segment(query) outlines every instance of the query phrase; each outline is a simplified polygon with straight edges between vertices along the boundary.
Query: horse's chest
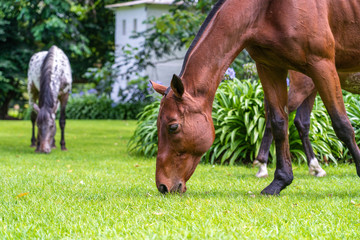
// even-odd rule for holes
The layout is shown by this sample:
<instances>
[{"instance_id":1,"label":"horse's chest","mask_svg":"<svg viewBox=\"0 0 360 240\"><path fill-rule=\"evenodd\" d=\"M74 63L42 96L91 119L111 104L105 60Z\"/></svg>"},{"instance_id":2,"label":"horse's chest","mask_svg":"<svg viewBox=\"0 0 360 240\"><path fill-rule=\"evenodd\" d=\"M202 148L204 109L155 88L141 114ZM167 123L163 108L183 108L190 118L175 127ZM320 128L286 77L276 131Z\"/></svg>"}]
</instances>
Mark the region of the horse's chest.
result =
<instances>
[{"instance_id":1,"label":"horse's chest","mask_svg":"<svg viewBox=\"0 0 360 240\"><path fill-rule=\"evenodd\" d=\"M291 69L292 69L294 65L303 65L306 61L304 57L303 59L303 54L299 53L295 54L297 53L292 54L288 51L281 47L277 48L273 46L271 47L262 46L256 45L251 46L246 48L252 58L259 64L263 64L269 66Z\"/></svg>"}]
</instances>

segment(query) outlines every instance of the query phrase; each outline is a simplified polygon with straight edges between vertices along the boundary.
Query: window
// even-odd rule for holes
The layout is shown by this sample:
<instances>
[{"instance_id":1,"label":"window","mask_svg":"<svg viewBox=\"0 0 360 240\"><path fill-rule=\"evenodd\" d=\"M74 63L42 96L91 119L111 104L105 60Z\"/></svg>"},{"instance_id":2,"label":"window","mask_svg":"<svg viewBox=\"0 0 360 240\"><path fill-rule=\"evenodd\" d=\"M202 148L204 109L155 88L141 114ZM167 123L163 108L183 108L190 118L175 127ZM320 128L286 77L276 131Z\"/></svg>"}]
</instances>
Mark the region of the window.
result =
<instances>
[{"instance_id":1,"label":"window","mask_svg":"<svg viewBox=\"0 0 360 240\"><path fill-rule=\"evenodd\" d=\"M122 35L126 35L126 20L122 20Z\"/></svg>"},{"instance_id":2,"label":"window","mask_svg":"<svg viewBox=\"0 0 360 240\"><path fill-rule=\"evenodd\" d=\"M134 19L133 22L133 31L136 32L137 30L137 19Z\"/></svg>"}]
</instances>

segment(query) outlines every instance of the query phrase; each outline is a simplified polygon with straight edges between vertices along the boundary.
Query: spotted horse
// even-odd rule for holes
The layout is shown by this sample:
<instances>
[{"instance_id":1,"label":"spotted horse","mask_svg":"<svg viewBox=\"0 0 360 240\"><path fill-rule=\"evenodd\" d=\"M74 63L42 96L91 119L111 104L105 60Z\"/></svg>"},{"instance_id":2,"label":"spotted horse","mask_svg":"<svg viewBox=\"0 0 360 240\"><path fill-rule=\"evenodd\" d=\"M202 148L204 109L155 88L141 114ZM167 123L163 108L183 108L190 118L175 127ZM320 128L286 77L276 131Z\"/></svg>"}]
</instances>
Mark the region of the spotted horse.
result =
<instances>
[{"instance_id":1,"label":"spotted horse","mask_svg":"<svg viewBox=\"0 0 360 240\"><path fill-rule=\"evenodd\" d=\"M36 147L36 152L50 153L52 148L55 148L55 141L56 125L55 118L59 103L60 103L60 117L59 121L61 130L61 150L65 151L66 150L64 134L66 119L65 111L72 84L72 77L70 64L68 58L62 50L56 46L52 46L48 51L42 51L35 54L30 58L28 73L28 83L29 105L32 109L31 116L32 128L31 147ZM35 137L35 122L38 129L37 140ZM38 100L38 106L36 103Z\"/></svg>"}]
</instances>

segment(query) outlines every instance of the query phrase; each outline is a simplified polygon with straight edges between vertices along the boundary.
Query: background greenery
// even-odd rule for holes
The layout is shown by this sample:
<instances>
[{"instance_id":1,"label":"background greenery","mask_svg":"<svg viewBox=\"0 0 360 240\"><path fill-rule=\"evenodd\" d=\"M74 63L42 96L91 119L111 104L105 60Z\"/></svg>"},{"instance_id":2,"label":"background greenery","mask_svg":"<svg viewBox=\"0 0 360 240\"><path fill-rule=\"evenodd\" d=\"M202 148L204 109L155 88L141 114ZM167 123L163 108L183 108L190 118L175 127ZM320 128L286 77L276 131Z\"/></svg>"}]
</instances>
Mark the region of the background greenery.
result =
<instances>
[{"instance_id":1,"label":"background greenery","mask_svg":"<svg viewBox=\"0 0 360 240\"><path fill-rule=\"evenodd\" d=\"M48 154L36 154L30 146L31 126L30 121L0 121L0 190L0 238L4 239L37 238L53 239L64 238L76 239L103 238L149 239L237 239L241 238L260 239L356 239L360 234L360 195L358 189L358 179L354 165L324 166L327 173L326 178L315 178L309 175L306 166L294 166L294 182L282 192L281 197L268 197L259 195L260 191L269 184L272 179L259 179L254 176L256 169L240 166L216 166L200 164L187 184L188 190L185 194L163 195L158 192L155 185L155 160L127 154L126 145L136 126L135 121L109 121L69 120L66 126L66 140L68 151L62 153L59 147ZM269 168L269 175L274 174L274 168ZM60 139L59 131L56 137L57 146Z\"/></svg>"},{"instance_id":2,"label":"background greenery","mask_svg":"<svg viewBox=\"0 0 360 240\"><path fill-rule=\"evenodd\" d=\"M225 80L221 83L216 93L214 102L212 115L214 123L216 136L214 143L209 150L203 157L203 161L211 164L218 163L224 164L245 163L249 163L253 161L258 152L265 128L265 121L263 101L263 91L259 81L250 79L245 80L241 80L235 79ZM315 154L319 160L326 164L330 162L337 164L340 161L352 161L347 149L344 145L336 136L332 128L331 121L319 96L317 96L311 116L311 126L309 135ZM147 156L155 156L157 152L157 133L156 124L160 101L157 101L152 104L145 107L143 112L139 116L138 125L129 143L129 150ZM293 162L302 163L306 162L306 157L303 151L303 147L296 128L294 124L294 120L296 112L289 114L289 138L290 150ZM350 120L355 129L356 137L359 144L360 136L359 126L360 118L360 96L344 92L344 97L345 103ZM270 153L270 161L274 160L275 156L275 148L273 143Z\"/></svg>"}]
</instances>

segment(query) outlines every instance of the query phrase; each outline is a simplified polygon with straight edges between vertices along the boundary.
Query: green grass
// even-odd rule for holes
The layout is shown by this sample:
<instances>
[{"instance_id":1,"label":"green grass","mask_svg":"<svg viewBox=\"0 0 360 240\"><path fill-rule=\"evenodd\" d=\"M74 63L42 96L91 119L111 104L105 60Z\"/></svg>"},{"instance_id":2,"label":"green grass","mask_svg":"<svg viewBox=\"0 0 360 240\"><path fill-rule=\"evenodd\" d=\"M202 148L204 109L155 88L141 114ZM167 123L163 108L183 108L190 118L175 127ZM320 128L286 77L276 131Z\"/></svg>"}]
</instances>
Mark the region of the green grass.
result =
<instances>
[{"instance_id":1,"label":"green grass","mask_svg":"<svg viewBox=\"0 0 360 240\"><path fill-rule=\"evenodd\" d=\"M273 178L263 179L255 178L256 169L244 166L223 166L199 165L193 176L187 184L188 190L183 196L177 194L164 196L157 192L154 181L155 169L155 158L149 159L127 155L126 145L135 127L135 121L67 121L66 138L69 152L61 152L58 148L48 155L34 153L34 149L30 148L30 121L0 121L0 239L36 238L55 239L61 238L78 239L120 238L129 239L274 239L354 239L360 237L360 181L356 174L354 165L324 166L328 176L319 179L308 175L307 167L294 165L294 182L277 197L268 197L259 195L260 191L270 183ZM59 127L56 140L59 146ZM275 168L270 168L271 177ZM28 195L19 197L23 192Z\"/></svg>"}]
</instances>

